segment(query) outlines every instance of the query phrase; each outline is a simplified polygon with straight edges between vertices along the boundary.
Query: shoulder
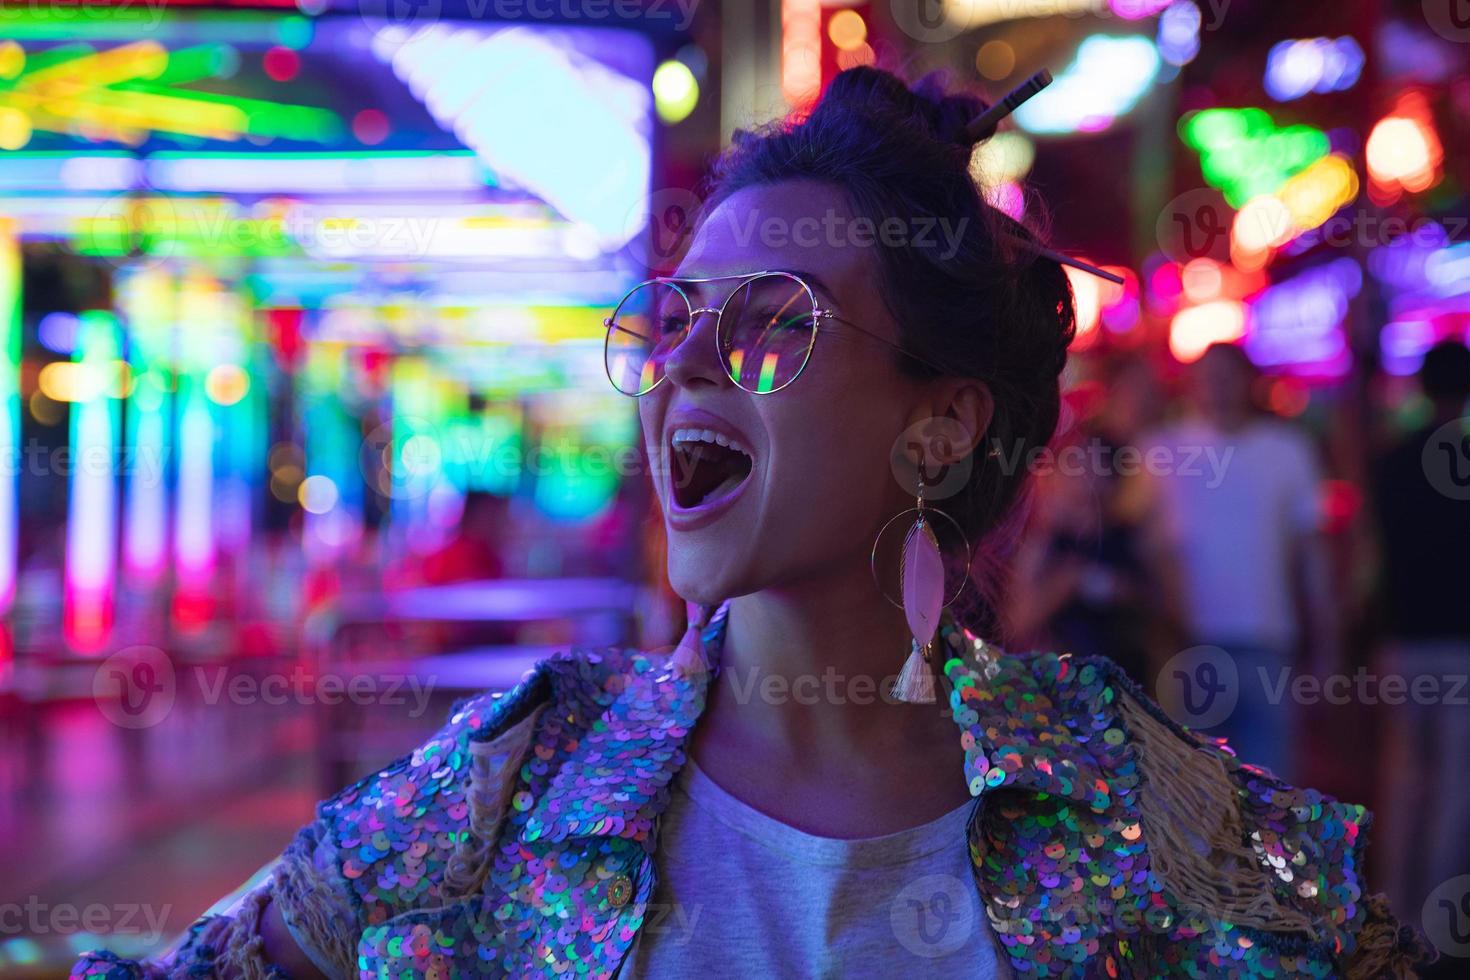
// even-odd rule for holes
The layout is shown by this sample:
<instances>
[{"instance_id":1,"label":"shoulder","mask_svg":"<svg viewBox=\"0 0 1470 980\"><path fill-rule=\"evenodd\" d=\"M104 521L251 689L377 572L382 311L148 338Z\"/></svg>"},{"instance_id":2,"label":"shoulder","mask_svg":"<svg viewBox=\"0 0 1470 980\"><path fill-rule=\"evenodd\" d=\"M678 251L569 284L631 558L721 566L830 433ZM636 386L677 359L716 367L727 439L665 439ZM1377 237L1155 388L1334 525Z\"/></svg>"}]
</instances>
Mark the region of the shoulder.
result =
<instances>
[{"instance_id":1,"label":"shoulder","mask_svg":"<svg viewBox=\"0 0 1470 980\"><path fill-rule=\"evenodd\" d=\"M418 747L320 804L316 824L306 829L293 847L311 849L319 866L323 849L329 850L364 925L377 923L403 911L443 902L455 890L453 869L464 858L470 836L492 844L512 804L512 794L545 728L555 727L561 740L576 744L639 677L657 663L657 655L632 650L572 649L544 659L511 691L479 694L455 705L444 725Z\"/></svg>"},{"instance_id":2,"label":"shoulder","mask_svg":"<svg viewBox=\"0 0 1470 980\"><path fill-rule=\"evenodd\" d=\"M1370 897L1363 872L1370 813L1362 806L1339 801L1315 789L1295 787L1237 759L1223 743L1203 737L1176 723L1108 659L1041 652L1001 656L996 683L1011 704L1024 708L1022 728L1043 762L1068 755L1082 777L1095 779L1095 793L1073 797L1087 802L1092 815L1079 819L1090 837L1091 857L1078 884L1098 902L1126 895L1118 909L1131 908L1138 917L1113 923L1120 932L1139 932L1131 947L1137 955L1182 944L1203 958L1223 943L1243 965L1265 966L1286 959L1342 970L1349 977L1396 976L1424 952L1412 931L1399 929L1381 895Z\"/></svg>"}]
</instances>

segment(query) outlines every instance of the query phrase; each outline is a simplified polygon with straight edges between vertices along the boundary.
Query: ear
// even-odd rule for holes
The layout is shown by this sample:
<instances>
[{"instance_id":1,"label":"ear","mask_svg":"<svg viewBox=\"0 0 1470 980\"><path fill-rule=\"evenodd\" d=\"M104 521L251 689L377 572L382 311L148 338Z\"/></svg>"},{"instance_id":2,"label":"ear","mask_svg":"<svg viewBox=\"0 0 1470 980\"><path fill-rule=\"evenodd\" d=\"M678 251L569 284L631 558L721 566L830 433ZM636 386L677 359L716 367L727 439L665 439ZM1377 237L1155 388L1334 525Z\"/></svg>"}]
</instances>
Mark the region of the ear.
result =
<instances>
[{"instance_id":1,"label":"ear","mask_svg":"<svg viewBox=\"0 0 1470 980\"><path fill-rule=\"evenodd\" d=\"M994 400L988 386L978 380L967 378L945 378L934 382L916 406L909 422L910 430L920 433L925 462L930 465L950 465L966 458L981 444L989 428L994 412Z\"/></svg>"}]
</instances>

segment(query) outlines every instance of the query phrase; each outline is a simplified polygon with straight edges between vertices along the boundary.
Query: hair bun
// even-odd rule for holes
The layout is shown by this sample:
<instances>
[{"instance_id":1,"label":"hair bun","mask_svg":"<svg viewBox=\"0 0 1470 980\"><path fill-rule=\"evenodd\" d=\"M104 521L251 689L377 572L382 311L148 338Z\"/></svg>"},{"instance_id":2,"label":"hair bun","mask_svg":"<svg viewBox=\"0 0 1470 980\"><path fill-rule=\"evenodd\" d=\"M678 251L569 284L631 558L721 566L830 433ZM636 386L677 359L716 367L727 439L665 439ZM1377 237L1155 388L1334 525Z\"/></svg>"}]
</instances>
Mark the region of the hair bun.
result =
<instances>
[{"instance_id":1,"label":"hair bun","mask_svg":"<svg viewBox=\"0 0 1470 980\"><path fill-rule=\"evenodd\" d=\"M876 112L904 117L922 127L936 141L968 149L985 137L972 137L968 132L969 123L987 110L990 104L974 95L949 93L946 88L950 73L942 69L931 72L910 86L889 72L865 66L844 70L835 76L820 106L838 105L857 108L863 112Z\"/></svg>"}]
</instances>

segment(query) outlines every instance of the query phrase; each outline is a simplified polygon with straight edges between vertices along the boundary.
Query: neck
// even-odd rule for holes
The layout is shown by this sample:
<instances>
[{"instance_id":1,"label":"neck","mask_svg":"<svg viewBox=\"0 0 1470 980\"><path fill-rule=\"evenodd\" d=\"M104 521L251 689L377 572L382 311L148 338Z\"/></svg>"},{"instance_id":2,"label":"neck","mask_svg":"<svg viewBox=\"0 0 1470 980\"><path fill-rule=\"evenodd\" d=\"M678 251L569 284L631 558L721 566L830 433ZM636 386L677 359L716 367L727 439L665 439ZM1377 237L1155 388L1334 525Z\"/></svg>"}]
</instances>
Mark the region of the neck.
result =
<instances>
[{"instance_id":1,"label":"neck","mask_svg":"<svg viewBox=\"0 0 1470 980\"><path fill-rule=\"evenodd\" d=\"M811 764L861 755L866 766L905 765L917 754L931 760L952 747L958 753L958 733L948 715L945 688L939 683L936 704L911 704L894 701L888 693L910 650L911 638L903 612L879 594L865 563L837 574L787 587L768 589L732 600L718 680L709 694L708 726L752 749L797 755Z\"/></svg>"}]
</instances>

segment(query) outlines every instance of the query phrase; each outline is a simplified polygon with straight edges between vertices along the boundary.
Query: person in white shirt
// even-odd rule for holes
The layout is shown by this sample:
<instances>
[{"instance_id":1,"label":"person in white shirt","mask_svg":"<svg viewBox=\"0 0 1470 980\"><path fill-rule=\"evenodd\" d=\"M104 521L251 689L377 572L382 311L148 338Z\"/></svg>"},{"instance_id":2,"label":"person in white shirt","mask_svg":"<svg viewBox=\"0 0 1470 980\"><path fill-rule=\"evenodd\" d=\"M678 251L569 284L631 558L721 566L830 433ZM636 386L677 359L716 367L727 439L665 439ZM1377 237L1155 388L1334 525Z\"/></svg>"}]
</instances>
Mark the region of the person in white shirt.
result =
<instances>
[{"instance_id":1,"label":"person in white shirt","mask_svg":"<svg viewBox=\"0 0 1470 980\"><path fill-rule=\"evenodd\" d=\"M1144 466L1154 497L1148 537L1158 580L1173 586L1161 605L1173 619L1181 655L1170 660L1158 677L1160 696L1184 722L1227 739L1240 758L1291 779L1293 711L1290 680L1295 675L1298 649L1309 648L1312 668L1325 669L1335 660L1335 632L1319 530L1319 469L1312 443L1291 424L1257 410L1251 398L1257 371L1241 347L1216 343L1192 366L1190 380L1196 414L1145 439Z\"/></svg>"}]
</instances>

